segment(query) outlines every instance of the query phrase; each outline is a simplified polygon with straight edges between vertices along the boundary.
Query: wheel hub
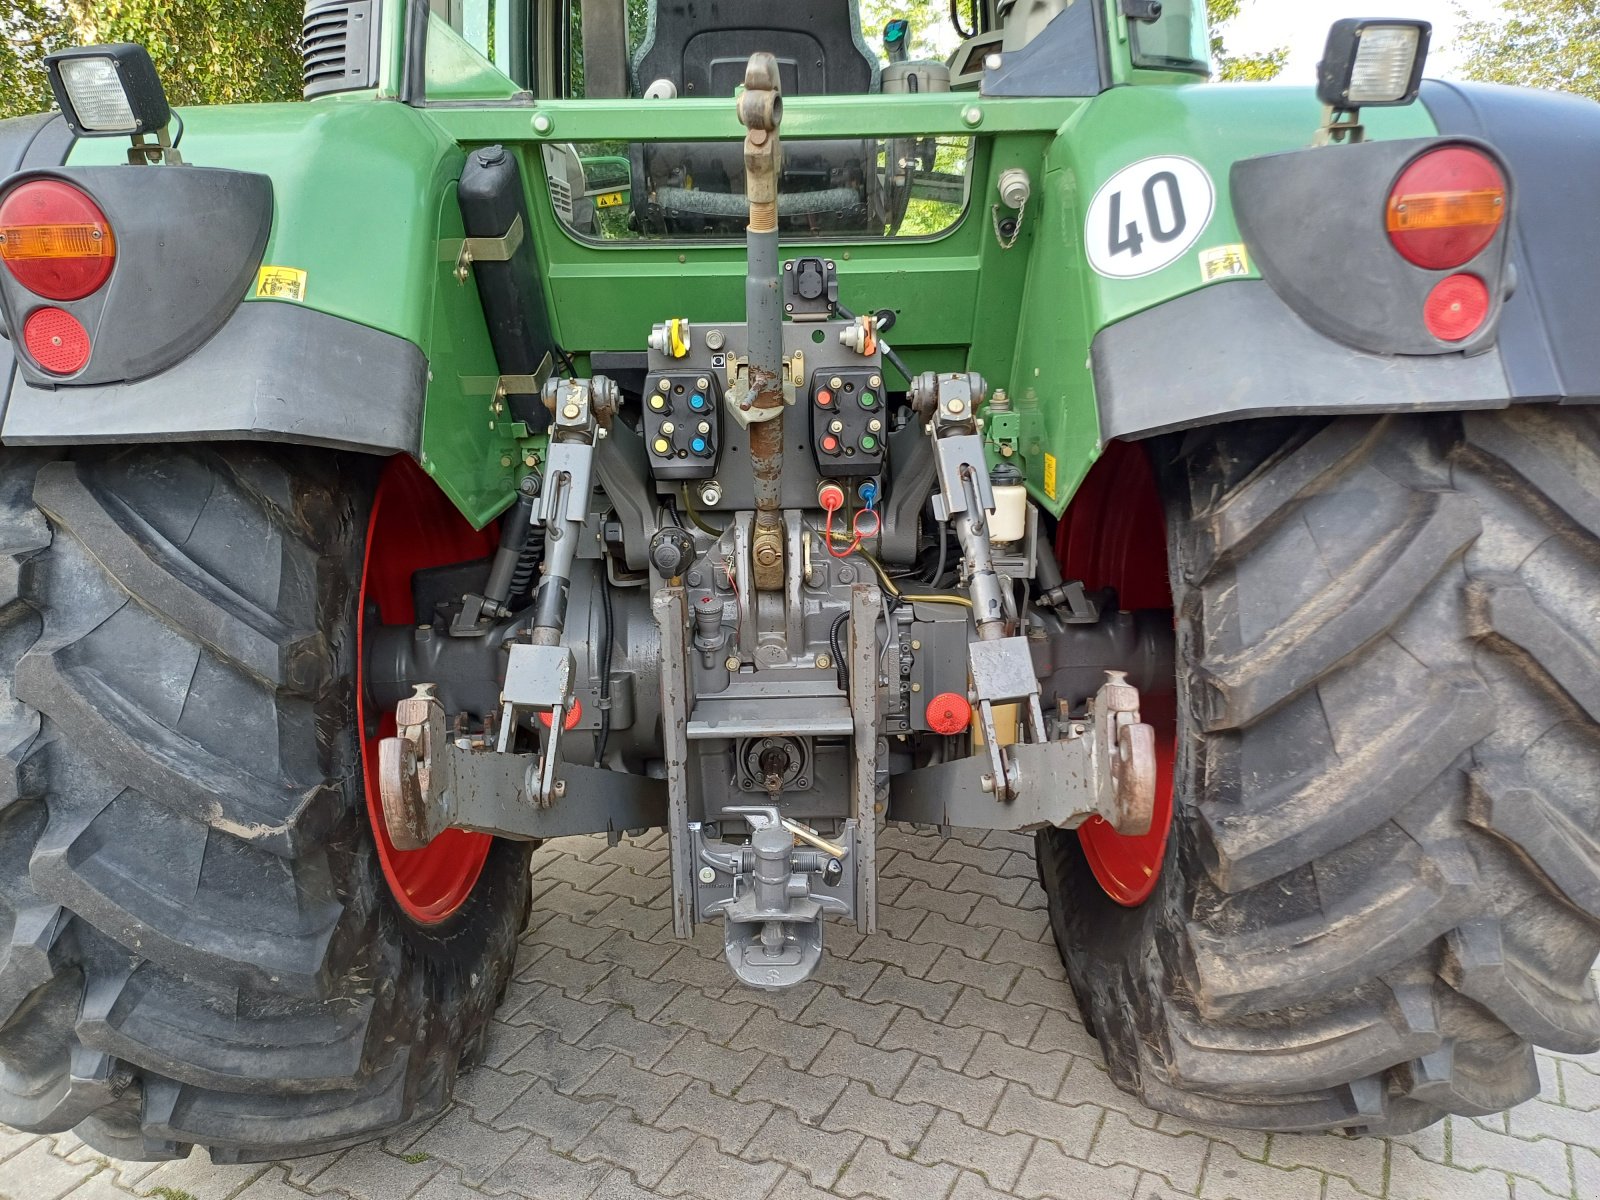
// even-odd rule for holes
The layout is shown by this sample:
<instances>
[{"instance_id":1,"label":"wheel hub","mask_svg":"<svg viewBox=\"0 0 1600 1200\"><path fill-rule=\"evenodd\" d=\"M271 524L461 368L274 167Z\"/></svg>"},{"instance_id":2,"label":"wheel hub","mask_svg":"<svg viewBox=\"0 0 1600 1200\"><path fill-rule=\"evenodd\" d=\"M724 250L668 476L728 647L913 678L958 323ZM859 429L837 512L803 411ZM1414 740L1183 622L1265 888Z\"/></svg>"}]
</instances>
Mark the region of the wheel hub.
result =
<instances>
[{"instance_id":1,"label":"wheel hub","mask_svg":"<svg viewBox=\"0 0 1600 1200\"><path fill-rule=\"evenodd\" d=\"M394 711L375 711L366 687L367 628L375 624L411 624L417 619L412 596L412 575L419 570L478 559L493 553L497 540L493 526L475 531L410 457L391 458L383 472L372 505L360 593L361 633L358 649L357 701L362 733L362 752L368 816L383 873L396 901L406 914L423 925L445 921L465 904L483 868L493 839L483 834L449 829L419 849L400 850L390 836L380 793L379 743L397 733Z\"/></svg>"},{"instance_id":2,"label":"wheel hub","mask_svg":"<svg viewBox=\"0 0 1600 1200\"><path fill-rule=\"evenodd\" d=\"M1064 578L1081 580L1090 591L1106 587L1115 588L1121 609L1173 609L1168 573L1165 519L1158 487L1145 450L1135 443L1111 442L1088 475L1058 526L1056 552ZM1124 836L1097 816L1079 828L1078 837L1095 878L1111 899L1129 908L1143 903L1155 889L1166 853L1172 822L1177 726L1175 678L1171 690L1153 689L1142 692L1142 720L1155 729L1155 794L1148 833Z\"/></svg>"}]
</instances>

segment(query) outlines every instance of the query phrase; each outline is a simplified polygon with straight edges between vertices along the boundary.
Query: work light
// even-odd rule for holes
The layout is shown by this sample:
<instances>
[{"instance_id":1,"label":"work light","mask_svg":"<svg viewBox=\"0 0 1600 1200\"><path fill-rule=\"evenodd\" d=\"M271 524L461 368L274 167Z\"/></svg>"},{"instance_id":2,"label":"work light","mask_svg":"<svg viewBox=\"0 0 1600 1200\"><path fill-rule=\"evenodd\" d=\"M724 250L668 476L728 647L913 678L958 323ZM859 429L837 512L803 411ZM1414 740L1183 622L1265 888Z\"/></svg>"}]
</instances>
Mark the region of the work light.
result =
<instances>
[{"instance_id":1,"label":"work light","mask_svg":"<svg viewBox=\"0 0 1600 1200\"><path fill-rule=\"evenodd\" d=\"M1404 105L1413 101L1419 89L1431 35L1431 23L1418 20L1343 19L1333 23L1318 72L1318 97L1324 104L1340 109Z\"/></svg>"},{"instance_id":2,"label":"work light","mask_svg":"<svg viewBox=\"0 0 1600 1200\"><path fill-rule=\"evenodd\" d=\"M131 42L98 46L76 47L47 55L45 61L52 91L70 128L80 137L133 136L158 133L170 123L170 109L157 71L145 47Z\"/></svg>"}]
</instances>

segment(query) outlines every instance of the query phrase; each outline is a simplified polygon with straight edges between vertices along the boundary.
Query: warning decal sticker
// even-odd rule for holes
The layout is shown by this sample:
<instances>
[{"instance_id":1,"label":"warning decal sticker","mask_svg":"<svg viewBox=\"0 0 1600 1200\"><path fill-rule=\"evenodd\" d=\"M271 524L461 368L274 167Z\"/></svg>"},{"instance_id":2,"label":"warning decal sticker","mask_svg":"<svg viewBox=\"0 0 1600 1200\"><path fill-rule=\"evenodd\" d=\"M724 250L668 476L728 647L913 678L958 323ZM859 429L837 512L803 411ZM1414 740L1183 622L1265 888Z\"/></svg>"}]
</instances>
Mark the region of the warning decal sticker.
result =
<instances>
[{"instance_id":1,"label":"warning decal sticker","mask_svg":"<svg viewBox=\"0 0 1600 1200\"><path fill-rule=\"evenodd\" d=\"M1231 244L1203 250L1199 257L1202 278L1205 282L1245 276L1250 273L1250 264L1246 246L1242 244Z\"/></svg>"},{"instance_id":2,"label":"warning decal sticker","mask_svg":"<svg viewBox=\"0 0 1600 1200\"><path fill-rule=\"evenodd\" d=\"M307 271L291 267L263 265L259 270L255 292L255 297L303 302L306 294Z\"/></svg>"}]
</instances>

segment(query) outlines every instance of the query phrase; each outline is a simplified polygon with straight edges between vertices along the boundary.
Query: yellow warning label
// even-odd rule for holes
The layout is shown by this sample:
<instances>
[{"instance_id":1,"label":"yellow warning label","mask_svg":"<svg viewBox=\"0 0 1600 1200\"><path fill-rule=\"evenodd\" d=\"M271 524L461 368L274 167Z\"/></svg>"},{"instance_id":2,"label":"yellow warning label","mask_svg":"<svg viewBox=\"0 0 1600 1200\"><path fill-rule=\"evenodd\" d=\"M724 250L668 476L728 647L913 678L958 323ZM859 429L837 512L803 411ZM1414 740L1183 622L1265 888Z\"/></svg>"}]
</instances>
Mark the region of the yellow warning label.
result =
<instances>
[{"instance_id":1,"label":"yellow warning label","mask_svg":"<svg viewBox=\"0 0 1600 1200\"><path fill-rule=\"evenodd\" d=\"M268 298L303 302L306 294L307 271L291 267L263 265L259 270L255 294L256 298Z\"/></svg>"},{"instance_id":2,"label":"yellow warning label","mask_svg":"<svg viewBox=\"0 0 1600 1200\"><path fill-rule=\"evenodd\" d=\"M1199 257L1202 277L1205 282L1244 276L1250 274L1250 265L1246 246L1242 244L1230 244L1202 251Z\"/></svg>"},{"instance_id":3,"label":"yellow warning label","mask_svg":"<svg viewBox=\"0 0 1600 1200\"><path fill-rule=\"evenodd\" d=\"M1044 479L1043 483L1046 494L1052 501L1057 495L1057 461L1054 455L1046 453L1044 457Z\"/></svg>"},{"instance_id":4,"label":"yellow warning label","mask_svg":"<svg viewBox=\"0 0 1600 1200\"><path fill-rule=\"evenodd\" d=\"M595 203L598 208L604 208L620 206L625 202L625 193L620 190L600 194L595 197Z\"/></svg>"}]
</instances>

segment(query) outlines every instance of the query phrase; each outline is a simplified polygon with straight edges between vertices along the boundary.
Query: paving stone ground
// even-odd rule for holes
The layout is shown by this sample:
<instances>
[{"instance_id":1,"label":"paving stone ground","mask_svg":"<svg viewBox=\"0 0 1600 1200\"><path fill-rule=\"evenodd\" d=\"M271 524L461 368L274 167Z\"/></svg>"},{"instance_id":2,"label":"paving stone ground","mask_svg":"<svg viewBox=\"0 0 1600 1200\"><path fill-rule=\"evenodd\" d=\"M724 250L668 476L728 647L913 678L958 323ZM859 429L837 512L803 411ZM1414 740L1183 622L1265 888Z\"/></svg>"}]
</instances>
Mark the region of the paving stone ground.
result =
<instances>
[{"instance_id":1,"label":"paving stone ground","mask_svg":"<svg viewBox=\"0 0 1600 1200\"><path fill-rule=\"evenodd\" d=\"M721 928L702 927L691 944L670 937L663 835L608 848L603 839L563 839L537 852L533 917L483 1066L463 1079L453 1109L380 1145L267 1166L215 1167L203 1155L164 1165L109 1163L71 1136L31 1137L0 1128L0 1198L7 1200L114 1200L131 1195L177 1200L342 1200L480 1200L484 1195L559 1200L695 1197L699 1200L804 1200L814 1197L950 1200L1019 1197L1029 1200L1586 1200L1600 1196L1600 1059L1540 1055L1544 1095L1501 1118L1452 1120L1415 1135L1389 1140L1247 1133L1186 1123L1149 1112L1111 1085L1077 1014L1050 940L1028 839L960 830L949 840L894 827L880 838L882 932L868 938L830 922L826 960L815 981L773 996L733 986L721 959Z\"/></svg>"}]
</instances>

